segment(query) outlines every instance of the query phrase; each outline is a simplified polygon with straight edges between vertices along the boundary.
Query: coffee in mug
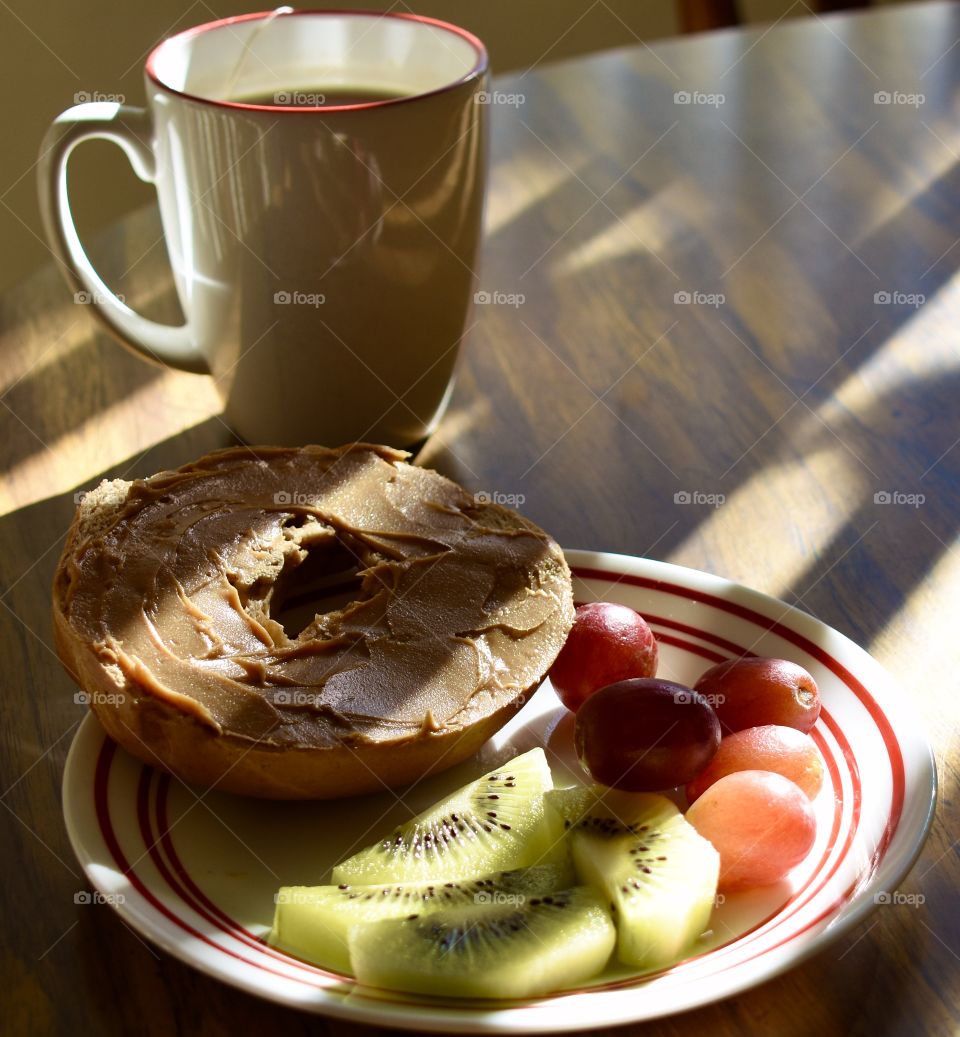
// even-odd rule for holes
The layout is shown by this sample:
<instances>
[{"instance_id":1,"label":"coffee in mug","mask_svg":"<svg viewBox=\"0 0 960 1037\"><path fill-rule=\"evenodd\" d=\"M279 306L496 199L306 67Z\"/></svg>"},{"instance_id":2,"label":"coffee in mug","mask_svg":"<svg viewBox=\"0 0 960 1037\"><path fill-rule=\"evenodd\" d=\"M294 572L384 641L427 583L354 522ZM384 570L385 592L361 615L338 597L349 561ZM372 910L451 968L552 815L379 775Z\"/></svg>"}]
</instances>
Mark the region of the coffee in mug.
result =
<instances>
[{"instance_id":1,"label":"coffee in mug","mask_svg":"<svg viewBox=\"0 0 960 1037\"><path fill-rule=\"evenodd\" d=\"M471 33L444 22L411 15L283 10L216 21L175 35L156 47L146 61L147 108L100 102L79 105L58 116L43 143L39 185L47 233L74 289L89 292L96 316L121 342L152 361L213 376L223 396L225 420L249 443L333 445L362 439L407 446L430 434L445 406L475 287L487 164L486 89L489 68L484 47ZM186 320L182 326L166 326L142 317L108 290L84 252L69 212L67 162L75 145L97 137L120 144L140 177L155 184L176 289Z\"/></svg>"}]
</instances>

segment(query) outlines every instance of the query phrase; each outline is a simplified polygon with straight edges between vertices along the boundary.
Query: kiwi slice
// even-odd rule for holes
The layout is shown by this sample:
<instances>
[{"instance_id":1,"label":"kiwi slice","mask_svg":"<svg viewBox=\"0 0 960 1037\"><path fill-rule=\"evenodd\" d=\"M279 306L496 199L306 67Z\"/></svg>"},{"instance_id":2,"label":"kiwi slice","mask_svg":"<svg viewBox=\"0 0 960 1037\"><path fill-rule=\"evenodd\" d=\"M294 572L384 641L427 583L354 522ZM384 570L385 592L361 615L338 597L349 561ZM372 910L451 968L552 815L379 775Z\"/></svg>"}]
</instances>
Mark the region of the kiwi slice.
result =
<instances>
[{"instance_id":1,"label":"kiwi slice","mask_svg":"<svg viewBox=\"0 0 960 1037\"><path fill-rule=\"evenodd\" d=\"M574 865L579 879L602 893L608 901L618 928L618 956L623 963L648 969L671 963L685 953L708 927L715 900L719 870L718 852L687 823L673 802L658 794L627 794L596 786L552 791L547 796L549 806L558 812L567 831Z\"/></svg>"},{"instance_id":2,"label":"kiwi slice","mask_svg":"<svg viewBox=\"0 0 960 1037\"><path fill-rule=\"evenodd\" d=\"M352 926L392 918L404 918L414 914L423 916L437 911L481 905L515 904L529 897L566 888L573 883L573 868L567 863L563 865L545 865L497 873L486 877L455 882L403 883L380 885L298 886L282 887L277 895L273 927L267 939L271 945L326 968L342 972L350 971L347 937Z\"/></svg>"},{"instance_id":3,"label":"kiwi slice","mask_svg":"<svg viewBox=\"0 0 960 1037\"><path fill-rule=\"evenodd\" d=\"M606 965L617 938L604 901L594 890L581 886L550 894L518 898L516 902L469 907L370 923L351 929L348 939L351 963L356 977L363 983L379 987L450 997L498 998L526 998L573 986L595 975Z\"/></svg>"},{"instance_id":4,"label":"kiwi slice","mask_svg":"<svg viewBox=\"0 0 960 1037\"><path fill-rule=\"evenodd\" d=\"M544 793L553 786L550 771L542 749L537 748L518 757L446 797L426 811L395 829L390 835L333 868L333 884L367 884L454 881L561 859L564 853L561 824L553 811L545 810Z\"/></svg>"}]
</instances>

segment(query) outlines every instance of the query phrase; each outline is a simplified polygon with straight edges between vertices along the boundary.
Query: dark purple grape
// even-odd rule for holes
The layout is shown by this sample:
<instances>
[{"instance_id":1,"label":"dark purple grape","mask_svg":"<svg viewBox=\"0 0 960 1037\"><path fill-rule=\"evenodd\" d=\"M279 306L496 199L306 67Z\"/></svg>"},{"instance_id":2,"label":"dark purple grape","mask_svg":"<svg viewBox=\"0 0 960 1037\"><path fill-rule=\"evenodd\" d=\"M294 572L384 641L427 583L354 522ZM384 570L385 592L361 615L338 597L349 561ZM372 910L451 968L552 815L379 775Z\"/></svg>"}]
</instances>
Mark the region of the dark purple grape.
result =
<instances>
[{"instance_id":1,"label":"dark purple grape","mask_svg":"<svg viewBox=\"0 0 960 1037\"><path fill-rule=\"evenodd\" d=\"M594 779L602 784L628 791L656 791L676 787L692 780L710 763L720 743L720 725L713 709L706 700L687 687L657 678L635 678L618 682L601 689L586 700L576 714L575 741L580 762Z\"/></svg>"}]
</instances>

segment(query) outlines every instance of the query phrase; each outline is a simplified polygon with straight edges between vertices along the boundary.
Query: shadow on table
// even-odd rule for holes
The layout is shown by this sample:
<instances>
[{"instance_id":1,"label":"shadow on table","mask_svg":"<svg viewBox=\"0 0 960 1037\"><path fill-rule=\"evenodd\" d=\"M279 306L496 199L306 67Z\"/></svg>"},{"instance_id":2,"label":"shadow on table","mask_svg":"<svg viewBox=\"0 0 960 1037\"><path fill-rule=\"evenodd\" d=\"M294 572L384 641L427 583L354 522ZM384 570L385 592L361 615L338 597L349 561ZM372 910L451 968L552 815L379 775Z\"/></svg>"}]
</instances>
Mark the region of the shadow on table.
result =
<instances>
[{"instance_id":1,"label":"shadow on table","mask_svg":"<svg viewBox=\"0 0 960 1037\"><path fill-rule=\"evenodd\" d=\"M957 502L960 497L960 449L955 449L957 426L944 419L955 412L960 386L960 369L899 382L892 393L878 397L861 412L831 426L840 439L853 425L870 427L871 436L857 438L857 451L862 462L880 474L881 485L860 497L844 524L792 583L787 600L850 632L861 644L871 643L929 574L945 552L951 550L960 527ZM833 436L822 427L808 449L823 448ZM891 456L897 456L896 468L890 466Z\"/></svg>"},{"instance_id":2,"label":"shadow on table","mask_svg":"<svg viewBox=\"0 0 960 1037\"><path fill-rule=\"evenodd\" d=\"M577 122L546 142L570 161L563 163L532 135L507 125L496 158L509 185L514 161L566 171L542 193L521 206L522 189L512 217L488 236L484 253L501 281L495 288L526 291L528 308L487 307L481 313L471 360L487 387L500 377L511 389L490 402L489 429L474 428L471 439L452 440L447 456L434 449L432 456L445 472L475 486L477 472L487 482L491 471L482 448L498 451L499 489L527 494L526 511L565 544L669 557L701 524L696 508L676 509L663 521L672 492L689 487L689 477L734 470L717 486L730 498L750 475L778 464L779 455L765 442L754 464L735 465L739 453L764 436L775 415L750 403L750 389L739 378L753 362L728 331L699 307L672 305L675 290L720 272L724 223L717 207L702 208L705 196L741 191L730 199L729 214L747 217L758 200L741 196L757 158L720 133L719 173L707 180L714 166L709 147L685 153L685 177L697 177L694 194L701 207L686 213L671 192L684 184L651 176L646 165L629 177L613 162L607 146L595 155L568 142L599 135L592 124ZM718 313L751 350L771 364L765 377L775 391L774 376L815 409L882 351L918 313L909 302L875 303L876 292L921 292L930 300L955 277L960 250L949 248L960 194L960 163L942 170L913 194L883 146L864 155L878 167L876 181L853 181L844 169L822 181L809 199L815 216L800 208L788 220L787 252L773 268L764 267L764 244L738 268L744 282L728 289L731 303ZM594 392L598 396L622 373L623 343L635 340L638 355L677 320L678 328L582 422ZM649 396L658 395L657 416L697 408L710 442L690 443L689 428L668 414L665 428L644 423ZM584 464L608 465L616 485L608 488L591 484L591 501L579 500L569 474ZM795 306L776 305L796 284L784 271L794 263L806 283L806 298L816 307L816 336ZM618 156L668 128L646 121L644 111L623 121ZM583 542L585 519L592 507L602 515L618 507L625 513L622 528L604 529L604 542ZM675 280L643 245L647 233L668 235L664 248L682 279ZM695 368L702 354L710 385L682 382L669 365ZM548 379L566 384L570 413L551 407ZM903 448L903 430L879 412L869 419L878 435L899 431L896 450ZM805 412L800 406L777 428L788 448ZM617 184L608 205L592 204L585 187ZM755 295L749 289L759 283L767 290L768 311L758 327ZM547 85L530 82L530 108L551 103ZM677 474L675 481L638 440L670 460ZM713 382L719 348L730 353L729 369ZM704 457L695 472L677 470L673 459ZM511 429L510 442L497 442L496 429L503 411ZM623 312L615 326L601 317L606 300ZM934 443L917 477L951 441ZM895 414L900 404L899 386L883 401ZM944 397L931 379L930 414ZM560 273L570 256L576 257L575 280ZM569 497L558 504L549 486L563 484ZM519 352L531 352L539 362L519 366ZM638 214L638 232L632 234L622 219ZM755 300L740 314L738 297ZM836 224L849 246L824 225ZM858 190L858 204L851 205L850 190ZM620 369L611 366L610 356L620 356ZM888 465L870 466L883 477ZM619 92L608 102L617 111Z\"/></svg>"},{"instance_id":3,"label":"shadow on table","mask_svg":"<svg viewBox=\"0 0 960 1037\"><path fill-rule=\"evenodd\" d=\"M8 471L34 455L43 451L85 424L96 419L117 402L157 380L164 374L163 368L141 361L132 363L116 356L121 349L102 332L91 332L78 346L59 357L53 365L40 364L12 386L3 396L4 407L0 413L0 466ZM103 371L110 367L123 369L122 393L112 392L115 375L105 376ZM43 424L37 419L35 415L43 415ZM51 406L51 400L60 401L57 406Z\"/></svg>"},{"instance_id":4,"label":"shadow on table","mask_svg":"<svg viewBox=\"0 0 960 1037\"><path fill-rule=\"evenodd\" d=\"M0 813L0 840L11 869L4 885L5 943L10 947L4 959L23 963L9 975L7 992L22 1032L129 1032L139 1024L122 1018L129 991L163 982L163 968L103 905L76 905L75 895L88 888L68 842L61 814L59 790L65 759L73 734L87 707L75 702L76 687L59 662L52 641L50 588L65 534L75 509L72 489L0 517L0 633L4 652L5 750L0 756L4 808ZM155 446L134 466L137 476L183 462L223 441L223 425L213 419ZM130 941L118 976L105 973L102 962L122 960L108 949L121 940ZM101 995L71 999L67 990L98 989ZM94 1026L84 1015L92 1005L102 1007L102 1016ZM151 1033L170 1032L157 1017L147 1024ZM166 1012L167 996L152 1001L158 1013ZM103 473L107 477L124 471L122 463ZM43 990L59 991L57 999L49 999Z\"/></svg>"},{"instance_id":5,"label":"shadow on table","mask_svg":"<svg viewBox=\"0 0 960 1037\"><path fill-rule=\"evenodd\" d=\"M51 618L51 588L53 576L76 507L73 489L0 516L0 631L7 660L4 695L17 711L40 699L45 744L36 743L36 728L29 724L25 737L17 738L0 757L3 786L9 792L50 744L77 722L84 712L74 703L75 686L62 668L53 645ZM226 445L230 435L219 420L212 419L158 444L135 460L126 478L149 475L158 470L179 465L214 447ZM129 465L122 462L103 472L104 479L123 475ZM61 760L68 744L57 743L57 751L51 758Z\"/></svg>"},{"instance_id":6,"label":"shadow on table","mask_svg":"<svg viewBox=\"0 0 960 1037\"><path fill-rule=\"evenodd\" d=\"M557 307L540 306L531 313L486 307L477 334L484 347L471 366L483 365L483 384L495 384L498 366L511 390L492 402L494 425L502 406L516 426L491 465L476 448L489 434L483 427L430 452L430 463L469 485L499 476L502 488L527 492L526 512L568 546L650 553L666 559L693 535L705 516L695 508L671 508L664 501L693 478L732 497L750 478L848 438L865 464L869 490L852 503L845 523L795 580L786 596L863 643L870 642L922 581L955 538L960 458L953 421L960 376L944 359L942 369L918 374L894 355L888 365L882 351L913 321L926 318L909 299L876 302L874 294L921 293L929 302L954 279L960 248L940 248L958 222L956 199L960 194L960 164L954 163L852 243L859 259L834 241L829 263L819 261L815 239L802 238L801 262L833 332L805 351L792 314L774 315L764 327L772 341L758 338L730 307L709 318L683 310L683 319L697 322L692 332L682 325L671 334L674 354L696 357L697 341L713 337L712 349L727 349L731 358L710 387L689 384L697 399L658 401L657 417L672 423L663 430L644 426L644 394L626 392L628 379L605 399L622 424L618 426L600 407L573 434L559 440L531 475L526 468L550 443L537 420L554 418L549 406L516 406L535 367L511 367L519 339L539 350L523 318L557 356L541 358L561 379L598 379L597 393L616 375L569 324L575 312L564 304L546 262L526 278L527 292L557 296ZM583 184L603 180L610 160L602 156L584 163L490 236L487 247L500 273L522 272L529 257L514 247L518 241L539 242L550 215L583 211ZM625 271L646 289L647 307L637 309L635 332L645 347L654 336L646 316L661 317L665 329L677 313L660 297L676 284L636 242L631 249L598 254L580 273L588 290L626 292ZM807 406L794 406L754 455L737 464L738 453L767 436L774 418L764 406L748 406L750 386L741 379L752 360L716 319L723 317L751 350L771 363L770 380L777 378ZM852 411L829 411L829 430L809 412L827 408L837 393L877 362L892 385ZM550 260L581 251L598 236L597 217L614 229L617 218L598 206L593 216L574 223ZM615 487L591 486L591 501L579 499L569 473L584 463L603 463ZM697 471L677 471L677 482L621 426L634 424L639 435L669 459L704 458ZM827 182L810 200L832 220L841 220L850 200ZM590 512L625 515L623 523L601 522L604 542L582 542ZM705 267L694 255L701 241L677 245L678 270L685 274ZM925 494L921 507L875 504L873 493ZM628 180L618 186L626 205L656 201L656 194ZM696 406L705 441L691 444L686 423L672 414ZM890 205L887 186L880 182L869 198ZM550 400L539 385L526 387L540 405ZM708 474L731 470L714 488ZM803 508L803 501L784 501L784 508ZM589 452L580 442L587 436L595 439ZM582 410L591 403L585 388ZM939 225L925 225L932 213ZM850 593L835 593L842 582Z\"/></svg>"}]
</instances>

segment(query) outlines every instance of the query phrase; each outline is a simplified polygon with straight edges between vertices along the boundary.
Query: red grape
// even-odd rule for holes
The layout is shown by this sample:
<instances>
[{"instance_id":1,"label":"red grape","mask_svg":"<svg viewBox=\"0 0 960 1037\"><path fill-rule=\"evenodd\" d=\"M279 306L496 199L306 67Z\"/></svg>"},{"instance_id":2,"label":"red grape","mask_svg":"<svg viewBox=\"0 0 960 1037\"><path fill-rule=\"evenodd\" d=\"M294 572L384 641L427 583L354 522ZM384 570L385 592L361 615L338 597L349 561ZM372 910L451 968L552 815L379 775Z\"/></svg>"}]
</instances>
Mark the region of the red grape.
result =
<instances>
[{"instance_id":1,"label":"red grape","mask_svg":"<svg viewBox=\"0 0 960 1037\"><path fill-rule=\"evenodd\" d=\"M658 658L658 646L653 634L644 619L631 608L613 603L597 602L577 607L573 626L549 673L554 688L566 707L576 712L587 698L599 689L615 682L634 677L653 677L656 673Z\"/></svg>"},{"instance_id":2,"label":"red grape","mask_svg":"<svg viewBox=\"0 0 960 1037\"><path fill-rule=\"evenodd\" d=\"M718 888L728 891L769 884L780 880L808 854L815 840L816 821L809 799L796 784L779 774L747 769L726 775L708 788L687 811L686 819L700 834L714 845L720 855L720 876Z\"/></svg>"},{"instance_id":3,"label":"red grape","mask_svg":"<svg viewBox=\"0 0 960 1037\"><path fill-rule=\"evenodd\" d=\"M822 787L824 766L817 747L810 736L791 727L768 725L750 728L729 735L723 738L716 754L707 766L686 788L687 799L692 803L708 788L727 774L747 770L773 771L796 783L809 798L813 799Z\"/></svg>"},{"instance_id":4,"label":"red grape","mask_svg":"<svg viewBox=\"0 0 960 1037\"><path fill-rule=\"evenodd\" d=\"M802 666L786 660L754 657L748 657L723 662L707 670L693 687L713 705L725 733L756 726L775 725L791 727L806 732L812 728L820 713L820 700L817 686L813 678Z\"/></svg>"},{"instance_id":5,"label":"red grape","mask_svg":"<svg viewBox=\"0 0 960 1037\"><path fill-rule=\"evenodd\" d=\"M655 791L674 787L690 781L705 768L716 752L720 741L720 728L716 716L708 703L684 686L659 679L635 678L608 685L589 697L576 714L575 741L580 762L595 780L605 785L629 791Z\"/></svg>"}]
</instances>

